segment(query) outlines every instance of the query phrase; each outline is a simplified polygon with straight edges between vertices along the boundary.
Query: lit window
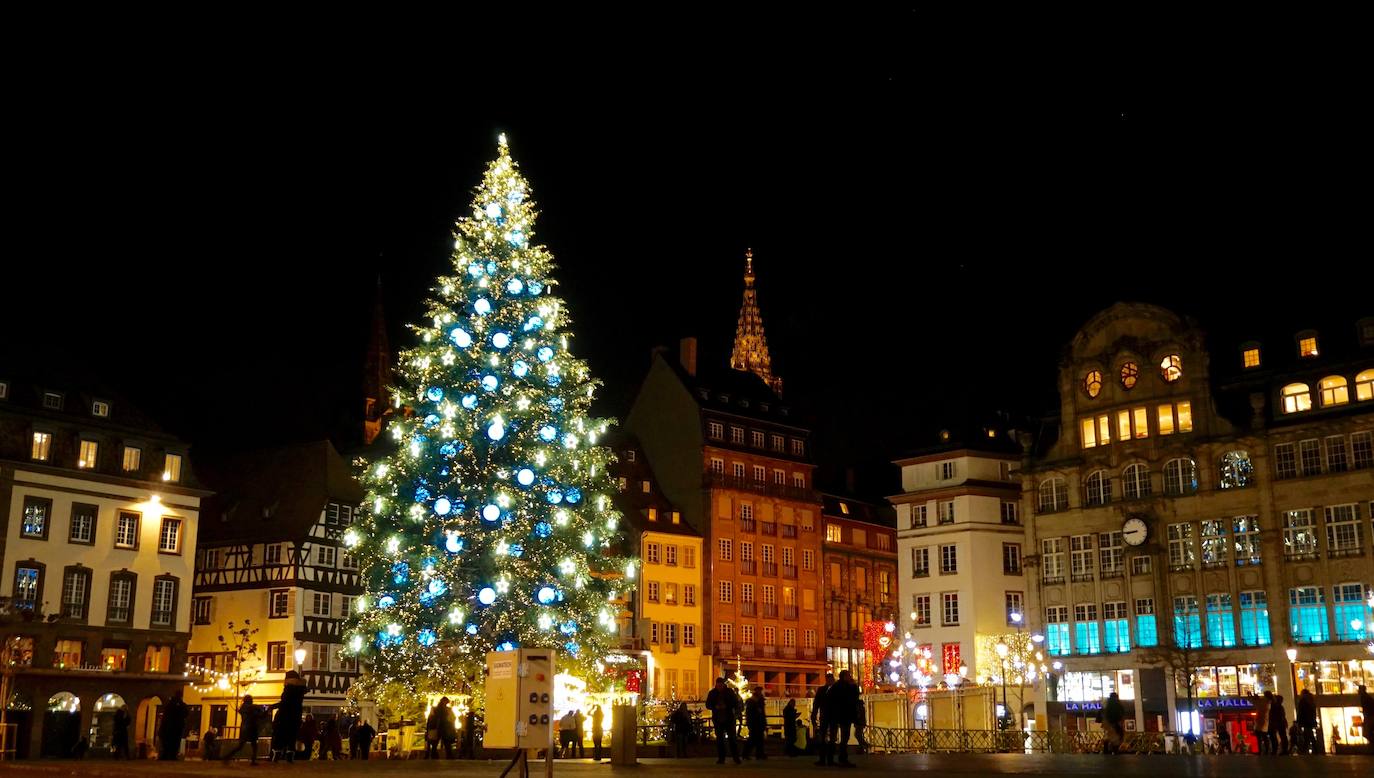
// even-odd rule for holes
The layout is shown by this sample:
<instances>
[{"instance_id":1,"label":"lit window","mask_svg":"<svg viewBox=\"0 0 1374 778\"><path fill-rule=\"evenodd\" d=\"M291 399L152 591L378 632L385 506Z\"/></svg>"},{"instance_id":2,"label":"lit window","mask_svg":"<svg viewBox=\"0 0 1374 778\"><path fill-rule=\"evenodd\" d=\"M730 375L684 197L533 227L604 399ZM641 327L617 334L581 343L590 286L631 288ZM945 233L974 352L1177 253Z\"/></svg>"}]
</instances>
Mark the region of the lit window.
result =
<instances>
[{"instance_id":1,"label":"lit window","mask_svg":"<svg viewBox=\"0 0 1374 778\"><path fill-rule=\"evenodd\" d=\"M1193 428L1191 420L1191 407L1190 402L1186 401L1176 403L1176 417L1178 432L1183 433L1191 432Z\"/></svg>"},{"instance_id":2,"label":"lit window","mask_svg":"<svg viewBox=\"0 0 1374 778\"><path fill-rule=\"evenodd\" d=\"M744 429L741 427L732 426L730 431L731 433L731 443L742 445L744 444Z\"/></svg>"},{"instance_id":3,"label":"lit window","mask_svg":"<svg viewBox=\"0 0 1374 778\"><path fill-rule=\"evenodd\" d=\"M1038 512L1043 513L1065 510L1068 506L1068 497L1065 479L1058 477L1042 481L1038 488Z\"/></svg>"},{"instance_id":4,"label":"lit window","mask_svg":"<svg viewBox=\"0 0 1374 778\"><path fill-rule=\"evenodd\" d=\"M765 432L755 430L751 432L751 443L753 447L759 448L763 448L765 443Z\"/></svg>"},{"instance_id":5,"label":"lit window","mask_svg":"<svg viewBox=\"0 0 1374 778\"><path fill-rule=\"evenodd\" d=\"M718 440L723 438L723 425L719 422L712 421L708 423L708 437L712 439Z\"/></svg>"},{"instance_id":6,"label":"lit window","mask_svg":"<svg viewBox=\"0 0 1374 778\"><path fill-rule=\"evenodd\" d=\"M840 502L839 505L842 514L847 516L850 512L849 507L846 502Z\"/></svg>"},{"instance_id":7,"label":"lit window","mask_svg":"<svg viewBox=\"0 0 1374 778\"><path fill-rule=\"evenodd\" d=\"M652 507L647 508L647 520L651 522L657 522L657 509Z\"/></svg>"},{"instance_id":8,"label":"lit window","mask_svg":"<svg viewBox=\"0 0 1374 778\"><path fill-rule=\"evenodd\" d=\"M1326 643L1330 638L1324 594L1321 587L1297 587L1290 589L1290 604L1289 611L1291 640L1296 643Z\"/></svg>"},{"instance_id":9,"label":"lit window","mask_svg":"<svg viewBox=\"0 0 1374 778\"><path fill-rule=\"evenodd\" d=\"M826 524L826 542L838 543L842 542L842 526L835 524Z\"/></svg>"},{"instance_id":10,"label":"lit window","mask_svg":"<svg viewBox=\"0 0 1374 778\"><path fill-rule=\"evenodd\" d=\"M122 467L125 472L132 472L136 471L140 468L141 460L141 449L130 446L124 446L123 459Z\"/></svg>"},{"instance_id":11,"label":"lit window","mask_svg":"<svg viewBox=\"0 0 1374 778\"><path fill-rule=\"evenodd\" d=\"M169 453L165 455L165 463L162 477L164 481L171 482L179 482L181 478L182 463L182 459L181 455Z\"/></svg>"},{"instance_id":12,"label":"lit window","mask_svg":"<svg viewBox=\"0 0 1374 778\"><path fill-rule=\"evenodd\" d=\"M1356 399L1359 401L1365 401L1374 400L1374 369L1363 371L1356 376Z\"/></svg>"},{"instance_id":13,"label":"lit window","mask_svg":"<svg viewBox=\"0 0 1374 778\"><path fill-rule=\"evenodd\" d=\"M1248 348L1243 351L1243 368L1251 368L1260 366L1260 349L1257 347Z\"/></svg>"},{"instance_id":14,"label":"lit window","mask_svg":"<svg viewBox=\"0 0 1374 778\"><path fill-rule=\"evenodd\" d=\"M1252 483L1253 473L1253 466L1247 452L1243 451L1231 451L1222 455L1220 469L1221 489L1248 487Z\"/></svg>"},{"instance_id":15,"label":"lit window","mask_svg":"<svg viewBox=\"0 0 1374 778\"><path fill-rule=\"evenodd\" d=\"M1321 403L1322 407L1345 404L1349 402L1348 381L1342 376L1329 376L1324 378L1319 382Z\"/></svg>"},{"instance_id":16,"label":"lit window","mask_svg":"<svg viewBox=\"0 0 1374 778\"><path fill-rule=\"evenodd\" d=\"M1174 353L1163 358L1160 363L1160 370L1161 376L1165 382L1171 383L1177 381L1182 377L1181 358Z\"/></svg>"},{"instance_id":17,"label":"lit window","mask_svg":"<svg viewBox=\"0 0 1374 778\"><path fill-rule=\"evenodd\" d=\"M50 455L51 449L52 436L50 433L36 432L33 435L33 441L31 455L32 459L38 461L47 461Z\"/></svg>"},{"instance_id":18,"label":"lit window","mask_svg":"<svg viewBox=\"0 0 1374 778\"><path fill-rule=\"evenodd\" d=\"M1122 475L1123 491L1126 499L1137 499L1150 496L1152 491L1149 469L1143 464L1132 464L1125 468Z\"/></svg>"},{"instance_id":19,"label":"lit window","mask_svg":"<svg viewBox=\"0 0 1374 778\"><path fill-rule=\"evenodd\" d=\"M1190 494L1196 492L1198 487L1197 470L1195 461L1190 458L1180 458L1167 461L1164 470L1164 485L1166 494L1175 495Z\"/></svg>"},{"instance_id":20,"label":"lit window","mask_svg":"<svg viewBox=\"0 0 1374 778\"><path fill-rule=\"evenodd\" d=\"M647 494L651 492L651 482L647 480L641 480L641 492Z\"/></svg>"},{"instance_id":21,"label":"lit window","mask_svg":"<svg viewBox=\"0 0 1374 778\"><path fill-rule=\"evenodd\" d=\"M44 409L55 410L61 410L63 406L63 399L62 395L57 393L48 392L44 394L42 405Z\"/></svg>"},{"instance_id":22,"label":"lit window","mask_svg":"<svg viewBox=\"0 0 1374 778\"><path fill-rule=\"evenodd\" d=\"M108 418L110 410L110 405L106 402L97 400L92 402L92 416L103 418Z\"/></svg>"},{"instance_id":23,"label":"lit window","mask_svg":"<svg viewBox=\"0 0 1374 778\"><path fill-rule=\"evenodd\" d=\"M1144 406L1132 408L1133 426L1133 437L1138 439L1148 437L1149 433L1148 422L1148 409Z\"/></svg>"},{"instance_id":24,"label":"lit window","mask_svg":"<svg viewBox=\"0 0 1374 778\"><path fill-rule=\"evenodd\" d=\"M46 540L48 536L52 510L52 502L48 499L36 497L25 497L23 505L23 512L21 530L21 537Z\"/></svg>"},{"instance_id":25,"label":"lit window","mask_svg":"<svg viewBox=\"0 0 1374 778\"><path fill-rule=\"evenodd\" d=\"M1097 370L1092 370L1087 373L1083 379L1083 391L1091 398L1095 398L1099 396L1102 388L1102 373Z\"/></svg>"},{"instance_id":26,"label":"lit window","mask_svg":"<svg viewBox=\"0 0 1374 778\"><path fill-rule=\"evenodd\" d=\"M1304 383L1293 383L1283 387L1281 391L1284 413L1288 414L1306 411L1310 410L1312 406L1309 386Z\"/></svg>"},{"instance_id":27,"label":"lit window","mask_svg":"<svg viewBox=\"0 0 1374 778\"><path fill-rule=\"evenodd\" d=\"M1174 434L1173 407L1170 403L1157 406L1157 424L1158 434L1162 436Z\"/></svg>"},{"instance_id":28,"label":"lit window","mask_svg":"<svg viewBox=\"0 0 1374 778\"><path fill-rule=\"evenodd\" d=\"M97 461L98 449L98 445L97 441L81 440L79 448L78 468L95 468Z\"/></svg>"},{"instance_id":29,"label":"lit window","mask_svg":"<svg viewBox=\"0 0 1374 778\"><path fill-rule=\"evenodd\" d=\"M115 548L136 549L138 542L138 534L139 514L125 511L119 511L116 529Z\"/></svg>"},{"instance_id":30,"label":"lit window","mask_svg":"<svg viewBox=\"0 0 1374 778\"><path fill-rule=\"evenodd\" d=\"M165 553L180 553L180 541L182 520L179 518L163 517L159 537L159 551Z\"/></svg>"},{"instance_id":31,"label":"lit window","mask_svg":"<svg viewBox=\"0 0 1374 778\"><path fill-rule=\"evenodd\" d=\"M1137 382L1139 373L1139 367L1136 362L1128 361L1122 365L1120 372L1120 380L1122 387L1128 390L1133 389Z\"/></svg>"},{"instance_id":32,"label":"lit window","mask_svg":"<svg viewBox=\"0 0 1374 778\"><path fill-rule=\"evenodd\" d=\"M1318 356L1317 338L1314 336L1300 338L1299 343L1300 357L1314 357Z\"/></svg>"}]
</instances>

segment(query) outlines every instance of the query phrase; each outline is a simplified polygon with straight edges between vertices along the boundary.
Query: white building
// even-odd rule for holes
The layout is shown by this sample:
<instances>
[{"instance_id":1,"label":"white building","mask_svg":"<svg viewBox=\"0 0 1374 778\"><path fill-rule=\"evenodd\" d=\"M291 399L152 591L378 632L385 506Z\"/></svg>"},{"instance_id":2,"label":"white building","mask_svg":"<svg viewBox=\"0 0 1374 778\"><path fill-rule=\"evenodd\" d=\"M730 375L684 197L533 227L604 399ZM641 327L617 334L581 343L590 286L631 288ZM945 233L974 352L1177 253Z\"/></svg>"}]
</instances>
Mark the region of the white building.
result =
<instances>
[{"instance_id":1,"label":"white building","mask_svg":"<svg viewBox=\"0 0 1374 778\"><path fill-rule=\"evenodd\" d=\"M1025 586L1020 568L1024 534L1019 515L1020 480L1013 474L1019 465L1019 452L1004 425L981 427L960 435L942 430L939 444L898 460L904 493L888 498L896 508L901 631L920 648L928 648L935 666L933 676L956 674L965 666L968 681L984 680L994 673L993 661L979 654L980 637L1014 632L1019 627L1010 614L1023 614Z\"/></svg>"}]
</instances>

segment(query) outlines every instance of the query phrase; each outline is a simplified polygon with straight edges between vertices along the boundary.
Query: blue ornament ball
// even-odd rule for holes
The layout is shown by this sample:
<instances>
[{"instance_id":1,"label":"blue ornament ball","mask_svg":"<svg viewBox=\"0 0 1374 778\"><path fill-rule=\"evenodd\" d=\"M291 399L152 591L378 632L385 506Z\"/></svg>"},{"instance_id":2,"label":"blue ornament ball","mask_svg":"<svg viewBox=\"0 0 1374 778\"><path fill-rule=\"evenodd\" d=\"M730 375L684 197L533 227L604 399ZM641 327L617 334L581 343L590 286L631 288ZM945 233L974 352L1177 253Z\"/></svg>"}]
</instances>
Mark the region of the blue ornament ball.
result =
<instances>
[{"instance_id":1,"label":"blue ornament ball","mask_svg":"<svg viewBox=\"0 0 1374 778\"><path fill-rule=\"evenodd\" d=\"M538 349L537 354L538 359L542 362L549 362L553 357L554 353L552 347L544 346Z\"/></svg>"},{"instance_id":2,"label":"blue ornament ball","mask_svg":"<svg viewBox=\"0 0 1374 778\"><path fill-rule=\"evenodd\" d=\"M452 442L443 444L440 448L441 455L448 457L452 457L456 455L458 451L457 445Z\"/></svg>"},{"instance_id":3,"label":"blue ornament ball","mask_svg":"<svg viewBox=\"0 0 1374 778\"><path fill-rule=\"evenodd\" d=\"M524 285L519 278L514 278L507 282L506 288L509 293L514 295L519 294L523 291Z\"/></svg>"},{"instance_id":4,"label":"blue ornament ball","mask_svg":"<svg viewBox=\"0 0 1374 778\"><path fill-rule=\"evenodd\" d=\"M512 370L513 374L518 378L524 378L529 372L529 365L522 360L518 360L513 363Z\"/></svg>"},{"instance_id":5,"label":"blue ornament ball","mask_svg":"<svg viewBox=\"0 0 1374 778\"><path fill-rule=\"evenodd\" d=\"M472 344L472 340L471 335L461 328L456 328L450 333L450 338L453 343L461 348L466 348Z\"/></svg>"},{"instance_id":6,"label":"blue ornament ball","mask_svg":"<svg viewBox=\"0 0 1374 778\"><path fill-rule=\"evenodd\" d=\"M438 387L432 387L427 390L426 397L432 402L438 402L443 399L444 393L442 389Z\"/></svg>"},{"instance_id":7,"label":"blue ornament ball","mask_svg":"<svg viewBox=\"0 0 1374 778\"><path fill-rule=\"evenodd\" d=\"M546 495L546 500L551 504L558 504L562 502L563 498L562 492L558 490L551 490Z\"/></svg>"},{"instance_id":8,"label":"blue ornament ball","mask_svg":"<svg viewBox=\"0 0 1374 778\"><path fill-rule=\"evenodd\" d=\"M485 298L480 298L474 302L474 311L480 315L485 315L491 312L492 308L491 303Z\"/></svg>"},{"instance_id":9,"label":"blue ornament ball","mask_svg":"<svg viewBox=\"0 0 1374 778\"><path fill-rule=\"evenodd\" d=\"M581 497L581 492L579 488L575 487L569 487L565 493L565 499L570 503L576 503L580 501Z\"/></svg>"},{"instance_id":10,"label":"blue ornament ball","mask_svg":"<svg viewBox=\"0 0 1374 778\"><path fill-rule=\"evenodd\" d=\"M421 486L416 489L414 494L416 502L423 502L428 500L431 495L430 491L425 487Z\"/></svg>"},{"instance_id":11,"label":"blue ornament ball","mask_svg":"<svg viewBox=\"0 0 1374 778\"><path fill-rule=\"evenodd\" d=\"M558 397L549 399L547 404L552 411L557 412L561 412L564 407L564 402L562 398Z\"/></svg>"},{"instance_id":12,"label":"blue ornament ball","mask_svg":"<svg viewBox=\"0 0 1374 778\"><path fill-rule=\"evenodd\" d=\"M547 442L552 442L557 436L557 432L556 428L550 425L546 425L540 428L539 434L540 438Z\"/></svg>"},{"instance_id":13,"label":"blue ornament ball","mask_svg":"<svg viewBox=\"0 0 1374 778\"><path fill-rule=\"evenodd\" d=\"M469 394L462 397L460 403L465 409L472 410L476 408L478 400L477 396L473 394Z\"/></svg>"},{"instance_id":14,"label":"blue ornament ball","mask_svg":"<svg viewBox=\"0 0 1374 778\"><path fill-rule=\"evenodd\" d=\"M492 335L492 343L495 348L500 349L505 349L509 347L511 342L511 337L507 332L499 331Z\"/></svg>"},{"instance_id":15,"label":"blue ornament ball","mask_svg":"<svg viewBox=\"0 0 1374 778\"><path fill-rule=\"evenodd\" d=\"M499 379L493 375L486 375L481 380L481 385L484 390L490 392L495 391L499 385Z\"/></svg>"},{"instance_id":16,"label":"blue ornament ball","mask_svg":"<svg viewBox=\"0 0 1374 778\"><path fill-rule=\"evenodd\" d=\"M552 526L546 522L539 522L534 526L533 533L537 538L547 538L551 536L553 532Z\"/></svg>"}]
</instances>

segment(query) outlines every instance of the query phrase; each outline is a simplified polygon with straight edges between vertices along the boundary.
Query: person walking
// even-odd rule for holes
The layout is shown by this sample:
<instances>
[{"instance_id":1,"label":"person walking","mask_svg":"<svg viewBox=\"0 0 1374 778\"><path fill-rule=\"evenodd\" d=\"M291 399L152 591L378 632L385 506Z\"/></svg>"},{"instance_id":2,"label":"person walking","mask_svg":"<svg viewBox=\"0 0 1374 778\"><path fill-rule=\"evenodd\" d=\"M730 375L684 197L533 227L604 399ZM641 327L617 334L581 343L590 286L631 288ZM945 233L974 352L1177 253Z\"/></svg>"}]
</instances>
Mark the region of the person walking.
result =
<instances>
[{"instance_id":1,"label":"person walking","mask_svg":"<svg viewBox=\"0 0 1374 778\"><path fill-rule=\"evenodd\" d=\"M1271 755L1288 755L1290 744L1288 740L1288 726L1287 715L1283 705L1283 697L1276 694L1269 710L1269 734L1271 742Z\"/></svg>"},{"instance_id":2,"label":"person walking","mask_svg":"<svg viewBox=\"0 0 1374 778\"><path fill-rule=\"evenodd\" d=\"M368 761L373 741L376 735L376 730L369 723L364 720L356 728L354 735L360 759Z\"/></svg>"},{"instance_id":3,"label":"person walking","mask_svg":"<svg viewBox=\"0 0 1374 778\"><path fill-rule=\"evenodd\" d=\"M1103 708L1103 720L1106 731L1104 741L1104 753L1111 754L1119 753L1124 739L1124 728L1125 710L1116 692L1111 692Z\"/></svg>"},{"instance_id":4,"label":"person walking","mask_svg":"<svg viewBox=\"0 0 1374 778\"><path fill-rule=\"evenodd\" d=\"M575 739L574 741L577 758L585 758L585 722L587 717L579 709L575 711Z\"/></svg>"},{"instance_id":5,"label":"person walking","mask_svg":"<svg viewBox=\"0 0 1374 778\"><path fill-rule=\"evenodd\" d=\"M158 760L167 761L176 760L180 752L181 743L185 730L188 712L188 708L184 702L180 693L175 693L163 710L163 719L159 733L161 740L161 748Z\"/></svg>"},{"instance_id":6,"label":"person walking","mask_svg":"<svg viewBox=\"0 0 1374 778\"><path fill-rule=\"evenodd\" d=\"M766 717L766 703L763 687L755 686L751 695L745 703L745 723L748 729L748 738L744 747L743 758L750 759L752 754L760 760L767 759L764 744L767 726Z\"/></svg>"},{"instance_id":7,"label":"person walking","mask_svg":"<svg viewBox=\"0 0 1374 778\"><path fill-rule=\"evenodd\" d=\"M1374 756L1374 695L1369 694L1365 685L1360 685L1357 689L1359 706L1362 712L1362 733L1366 741L1368 753Z\"/></svg>"},{"instance_id":8,"label":"person walking","mask_svg":"<svg viewBox=\"0 0 1374 778\"><path fill-rule=\"evenodd\" d=\"M273 761L281 761L294 762L296 742L299 738L303 713L303 704L308 688L306 681L302 679L297 671L286 671L280 701L269 707L277 711L273 720L271 744Z\"/></svg>"},{"instance_id":9,"label":"person walking","mask_svg":"<svg viewBox=\"0 0 1374 778\"><path fill-rule=\"evenodd\" d=\"M446 759L453 759L453 745L456 739L456 722L449 698L445 696L440 699L438 703L431 711L426 721L427 759L438 759L438 746L443 743Z\"/></svg>"},{"instance_id":10,"label":"person walking","mask_svg":"<svg viewBox=\"0 0 1374 778\"><path fill-rule=\"evenodd\" d=\"M1269 726L1269 712L1273 704L1274 696L1273 691L1266 691L1256 702L1256 713L1254 729L1258 748L1258 754L1263 755L1271 752L1271 744Z\"/></svg>"},{"instance_id":11,"label":"person walking","mask_svg":"<svg viewBox=\"0 0 1374 778\"><path fill-rule=\"evenodd\" d=\"M559 758L568 758L574 751L573 741L576 726L575 719L575 711L570 710L559 720Z\"/></svg>"},{"instance_id":12,"label":"person walking","mask_svg":"<svg viewBox=\"0 0 1374 778\"><path fill-rule=\"evenodd\" d=\"M597 705L592 710L591 718L592 726L593 758L595 762L601 761L603 733L604 715L601 705Z\"/></svg>"},{"instance_id":13,"label":"person walking","mask_svg":"<svg viewBox=\"0 0 1374 778\"><path fill-rule=\"evenodd\" d=\"M675 754L677 758L687 758L688 745L693 729L693 721L689 710L685 702L680 702L670 715L668 721L675 746Z\"/></svg>"},{"instance_id":14,"label":"person walking","mask_svg":"<svg viewBox=\"0 0 1374 778\"><path fill-rule=\"evenodd\" d=\"M262 708L255 704L252 695L245 695L238 711L240 726L240 734L237 746L222 757L222 762L227 765L231 759L235 756L247 745L250 749L250 764L257 766L257 745L259 728L264 716Z\"/></svg>"},{"instance_id":15,"label":"person walking","mask_svg":"<svg viewBox=\"0 0 1374 778\"><path fill-rule=\"evenodd\" d=\"M787 756L795 756L800 752L796 744L799 724L799 716L794 699L788 699L787 703L783 710L783 736L785 745L784 751Z\"/></svg>"},{"instance_id":16,"label":"person walking","mask_svg":"<svg viewBox=\"0 0 1374 778\"><path fill-rule=\"evenodd\" d=\"M855 733L855 737L858 743L860 754L867 754L869 746L865 738L866 720L866 707L864 701L860 695L857 705L854 728Z\"/></svg>"},{"instance_id":17,"label":"person walking","mask_svg":"<svg viewBox=\"0 0 1374 778\"><path fill-rule=\"evenodd\" d=\"M1298 736L1294 745L1300 753L1309 754L1316 753L1317 743L1317 707L1315 697L1309 689L1304 689L1299 696L1295 708L1295 723L1298 728Z\"/></svg>"},{"instance_id":18,"label":"person walking","mask_svg":"<svg viewBox=\"0 0 1374 778\"><path fill-rule=\"evenodd\" d=\"M117 759L121 758L130 759L129 740L129 732L131 720L127 705L121 705L114 715L112 752L113 757Z\"/></svg>"},{"instance_id":19,"label":"person walking","mask_svg":"<svg viewBox=\"0 0 1374 778\"><path fill-rule=\"evenodd\" d=\"M475 759L476 724L475 713L472 708L468 708L464 715L463 729L461 734L459 758L471 760Z\"/></svg>"},{"instance_id":20,"label":"person walking","mask_svg":"<svg viewBox=\"0 0 1374 778\"><path fill-rule=\"evenodd\" d=\"M723 677L718 677L715 681L714 687L708 694L705 703L707 709L711 712L713 729L715 730L718 756L717 764L723 764L725 760L727 739L729 744L729 753L736 764L742 763L738 751L736 726L737 722L736 710L741 707L738 694L727 686Z\"/></svg>"},{"instance_id":21,"label":"person walking","mask_svg":"<svg viewBox=\"0 0 1374 778\"><path fill-rule=\"evenodd\" d=\"M825 699L823 718L827 731L827 745L830 750L828 756L833 757L836 741L838 742L838 759L833 763L843 767L856 767L848 758L848 743L857 710L860 693L848 670L843 670L835 684L827 691Z\"/></svg>"},{"instance_id":22,"label":"person walking","mask_svg":"<svg viewBox=\"0 0 1374 778\"><path fill-rule=\"evenodd\" d=\"M1219 724L1217 732L1218 753L1232 753L1231 737L1229 731L1229 725L1224 721Z\"/></svg>"},{"instance_id":23,"label":"person walking","mask_svg":"<svg viewBox=\"0 0 1374 778\"><path fill-rule=\"evenodd\" d=\"M828 694L835 684L835 678L833 673L827 672L825 676L825 683L816 692L813 698L810 717L814 739L817 743L818 751L818 757L817 766L823 766L834 763L828 741L828 727L825 715L825 701Z\"/></svg>"},{"instance_id":24,"label":"person walking","mask_svg":"<svg viewBox=\"0 0 1374 778\"><path fill-rule=\"evenodd\" d=\"M335 760L342 760L342 737L338 717L330 716L324 721L319 739L320 745L320 760L328 758Z\"/></svg>"}]
</instances>

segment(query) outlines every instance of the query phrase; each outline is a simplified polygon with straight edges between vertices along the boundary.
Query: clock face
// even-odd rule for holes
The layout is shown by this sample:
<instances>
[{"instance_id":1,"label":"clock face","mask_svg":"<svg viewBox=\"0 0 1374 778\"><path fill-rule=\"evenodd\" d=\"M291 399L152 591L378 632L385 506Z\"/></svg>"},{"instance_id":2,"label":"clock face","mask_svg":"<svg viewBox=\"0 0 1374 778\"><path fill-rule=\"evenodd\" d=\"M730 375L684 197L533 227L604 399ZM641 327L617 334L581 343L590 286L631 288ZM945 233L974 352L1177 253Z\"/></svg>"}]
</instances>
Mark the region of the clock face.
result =
<instances>
[{"instance_id":1,"label":"clock face","mask_svg":"<svg viewBox=\"0 0 1374 778\"><path fill-rule=\"evenodd\" d=\"M1130 518L1125 521L1122 526L1123 540L1128 544L1132 546L1138 546L1144 543L1148 535L1148 528L1145 522L1139 518Z\"/></svg>"}]
</instances>

